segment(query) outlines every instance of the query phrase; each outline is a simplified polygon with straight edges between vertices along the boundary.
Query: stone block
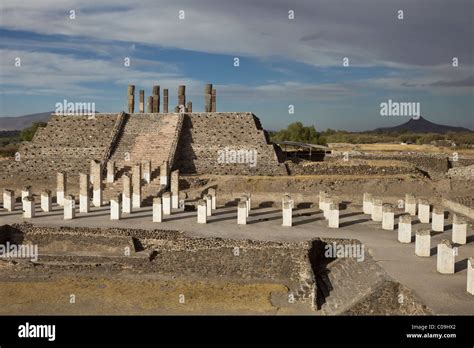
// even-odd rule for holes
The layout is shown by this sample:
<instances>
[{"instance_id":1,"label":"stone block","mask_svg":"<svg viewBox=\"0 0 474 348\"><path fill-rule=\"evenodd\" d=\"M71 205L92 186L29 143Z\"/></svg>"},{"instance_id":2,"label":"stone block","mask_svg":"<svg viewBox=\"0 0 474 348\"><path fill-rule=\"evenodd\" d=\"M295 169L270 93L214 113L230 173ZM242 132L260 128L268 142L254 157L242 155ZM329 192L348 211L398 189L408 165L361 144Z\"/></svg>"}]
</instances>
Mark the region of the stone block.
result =
<instances>
[{"instance_id":1,"label":"stone block","mask_svg":"<svg viewBox=\"0 0 474 348\"><path fill-rule=\"evenodd\" d=\"M340 215L339 208L339 204L335 203L331 203L333 204L330 204L328 214L328 227L333 228L339 228L339 219Z\"/></svg>"},{"instance_id":2,"label":"stone block","mask_svg":"<svg viewBox=\"0 0 474 348\"><path fill-rule=\"evenodd\" d=\"M432 229L433 231L442 232L444 231L444 207L435 205L433 208L432 215Z\"/></svg>"},{"instance_id":3,"label":"stone block","mask_svg":"<svg viewBox=\"0 0 474 348\"><path fill-rule=\"evenodd\" d=\"M122 212L125 213L131 213L132 211L132 180L130 175L125 173L122 177L123 182L122 203Z\"/></svg>"},{"instance_id":4,"label":"stone block","mask_svg":"<svg viewBox=\"0 0 474 348\"><path fill-rule=\"evenodd\" d=\"M161 197L157 197L153 199L153 222L162 222L163 220L163 214L162 201Z\"/></svg>"},{"instance_id":5,"label":"stone block","mask_svg":"<svg viewBox=\"0 0 474 348\"><path fill-rule=\"evenodd\" d=\"M70 220L75 218L75 200L74 196L70 195L67 195L64 199L64 220Z\"/></svg>"},{"instance_id":6,"label":"stone block","mask_svg":"<svg viewBox=\"0 0 474 348\"><path fill-rule=\"evenodd\" d=\"M3 208L10 212L15 210L15 195L13 190L5 189L4 188L3 197Z\"/></svg>"},{"instance_id":7,"label":"stone block","mask_svg":"<svg viewBox=\"0 0 474 348\"><path fill-rule=\"evenodd\" d=\"M206 224L207 222L207 201L202 199L198 201L197 206L197 223Z\"/></svg>"},{"instance_id":8,"label":"stone block","mask_svg":"<svg viewBox=\"0 0 474 348\"><path fill-rule=\"evenodd\" d=\"M41 192L41 208L43 212L51 212L52 208L52 194L50 190L45 190Z\"/></svg>"},{"instance_id":9,"label":"stone block","mask_svg":"<svg viewBox=\"0 0 474 348\"><path fill-rule=\"evenodd\" d=\"M401 243L411 243L412 235L412 218L410 213L406 213L408 214L401 215L399 218L398 225L398 241Z\"/></svg>"},{"instance_id":10,"label":"stone block","mask_svg":"<svg viewBox=\"0 0 474 348\"><path fill-rule=\"evenodd\" d=\"M383 216L383 203L381 199L374 199L373 204L372 212L371 217L372 220L378 222L382 222Z\"/></svg>"},{"instance_id":11,"label":"stone block","mask_svg":"<svg viewBox=\"0 0 474 348\"><path fill-rule=\"evenodd\" d=\"M120 220L121 218L121 195L117 195L117 196L111 198L110 201L110 219L113 220Z\"/></svg>"},{"instance_id":12,"label":"stone block","mask_svg":"<svg viewBox=\"0 0 474 348\"><path fill-rule=\"evenodd\" d=\"M417 212L417 207L416 198L414 195L410 194L406 194L405 197L405 212L408 213L412 216L416 216Z\"/></svg>"},{"instance_id":13,"label":"stone block","mask_svg":"<svg viewBox=\"0 0 474 348\"><path fill-rule=\"evenodd\" d=\"M419 199L418 206L418 217L421 223L429 223L430 221L430 205L427 199Z\"/></svg>"},{"instance_id":14,"label":"stone block","mask_svg":"<svg viewBox=\"0 0 474 348\"><path fill-rule=\"evenodd\" d=\"M292 225L292 205L290 201L286 201L283 205L282 214L283 212L283 221L282 226L291 227Z\"/></svg>"},{"instance_id":15,"label":"stone block","mask_svg":"<svg viewBox=\"0 0 474 348\"><path fill-rule=\"evenodd\" d=\"M246 225L247 223L247 203L242 201L238 203L238 212L237 223L240 225Z\"/></svg>"},{"instance_id":16,"label":"stone block","mask_svg":"<svg viewBox=\"0 0 474 348\"><path fill-rule=\"evenodd\" d=\"M417 256L424 257L430 257L431 241L431 231L428 229L421 229L416 232L415 245L415 253Z\"/></svg>"},{"instance_id":17,"label":"stone block","mask_svg":"<svg viewBox=\"0 0 474 348\"><path fill-rule=\"evenodd\" d=\"M437 247L437 271L442 274L454 274L455 268L455 249L449 240L443 240Z\"/></svg>"},{"instance_id":18,"label":"stone block","mask_svg":"<svg viewBox=\"0 0 474 348\"><path fill-rule=\"evenodd\" d=\"M79 193L79 212L82 213L88 213L90 210L89 186L89 175L84 173L80 173L79 176L79 188L80 186Z\"/></svg>"},{"instance_id":19,"label":"stone block","mask_svg":"<svg viewBox=\"0 0 474 348\"><path fill-rule=\"evenodd\" d=\"M363 213L366 214L370 215L372 214L373 202L373 198L372 194L368 193L364 193L363 198Z\"/></svg>"},{"instance_id":20,"label":"stone block","mask_svg":"<svg viewBox=\"0 0 474 348\"><path fill-rule=\"evenodd\" d=\"M31 219L35 217L35 201L34 196L30 195L32 196L27 196L23 198L22 202L23 206L23 218L27 219Z\"/></svg>"},{"instance_id":21,"label":"stone block","mask_svg":"<svg viewBox=\"0 0 474 348\"><path fill-rule=\"evenodd\" d=\"M171 215L172 211L171 206L171 193L169 192L165 192L162 194L162 198L163 214L166 215Z\"/></svg>"},{"instance_id":22,"label":"stone block","mask_svg":"<svg viewBox=\"0 0 474 348\"><path fill-rule=\"evenodd\" d=\"M465 219L460 216L456 214L455 213L453 217L452 232L452 242L455 243L463 245L466 244L467 240L467 224Z\"/></svg>"},{"instance_id":23,"label":"stone block","mask_svg":"<svg viewBox=\"0 0 474 348\"><path fill-rule=\"evenodd\" d=\"M384 204L382 207L382 229L387 230L394 230L394 209L392 205L390 204Z\"/></svg>"}]
</instances>

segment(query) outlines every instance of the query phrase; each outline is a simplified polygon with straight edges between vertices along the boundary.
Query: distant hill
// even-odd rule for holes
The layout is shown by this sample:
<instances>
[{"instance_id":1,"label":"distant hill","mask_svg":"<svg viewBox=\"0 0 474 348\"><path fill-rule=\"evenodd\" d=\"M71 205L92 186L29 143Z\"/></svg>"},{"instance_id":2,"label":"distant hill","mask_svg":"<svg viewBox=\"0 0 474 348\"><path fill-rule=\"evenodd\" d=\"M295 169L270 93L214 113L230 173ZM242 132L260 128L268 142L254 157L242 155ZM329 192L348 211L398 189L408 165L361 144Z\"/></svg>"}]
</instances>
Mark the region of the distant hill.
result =
<instances>
[{"instance_id":1,"label":"distant hill","mask_svg":"<svg viewBox=\"0 0 474 348\"><path fill-rule=\"evenodd\" d=\"M392 127L378 128L369 132L380 133L398 133L402 132L423 133L439 133L441 134L449 132L472 132L472 130L466 128L460 127L456 127L444 125L436 124L421 117L418 119L412 119L400 125Z\"/></svg>"},{"instance_id":2,"label":"distant hill","mask_svg":"<svg viewBox=\"0 0 474 348\"><path fill-rule=\"evenodd\" d=\"M30 126L35 122L46 122L54 111L38 113L20 116L12 117L0 117L0 131L21 130ZM100 113L97 110L96 113Z\"/></svg>"},{"instance_id":3,"label":"distant hill","mask_svg":"<svg viewBox=\"0 0 474 348\"><path fill-rule=\"evenodd\" d=\"M32 125L32 123L37 122L46 122L53 111L48 112L38 113L15 117L0 117L0 131L21 130Z\"/></svg>"}]
</instances>

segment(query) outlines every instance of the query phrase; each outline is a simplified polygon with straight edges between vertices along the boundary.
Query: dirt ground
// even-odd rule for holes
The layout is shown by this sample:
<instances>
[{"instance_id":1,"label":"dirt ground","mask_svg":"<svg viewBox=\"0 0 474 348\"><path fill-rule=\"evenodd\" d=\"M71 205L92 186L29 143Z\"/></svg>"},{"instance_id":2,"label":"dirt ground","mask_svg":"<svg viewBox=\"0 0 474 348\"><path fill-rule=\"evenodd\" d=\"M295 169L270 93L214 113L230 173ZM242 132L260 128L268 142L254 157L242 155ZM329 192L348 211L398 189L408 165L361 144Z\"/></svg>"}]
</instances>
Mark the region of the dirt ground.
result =
<instances>
[{"instance_id":1,"label":"dirt ground","mask_svg":"<svg viewBox=\"0 0 474 348\"><path fill-rule=\"evenodd\" d=\"M187 199L193 199L199 197L209 187L217 187L220 196L227 200L238 197L244 192L251 192L255 202L261 202L270 201L277 202L281 201L281 194L287 192L300 201L317 202L320 190L325 190L340 199L361 203L363 193L368 192L383 197L387 201L403 199L406 193L412 193L420 197L445 199L467 196L474 196L474 188L469 180L453 180L445 179L433 180L417 176L402 174L400 175L373 175L369 176L359 175L348 176L342 175L304 175L285 177L258 177L203 175L183 177L183 190L187 195Z\"/></svg>"},{"instance_id":2,"label":"dirt ground","mask_svg":"<svg viewBox=\"0 0 474 348\"><path fill-rule=\"evenodd\" d=\"M380 153L387 152L400 152L404 151L411 152L430 153L434 154L439 153L443 153L449 155L456 151L459 155L474 156L474 149L459 148L439 147L432 145L426 145L407 144L403 145L399 143L394 144L388 143L360 144L354 144L336 143L334 144L330 144L330 148L334 150L343 151L349 151L376 152Z\"/></svg>"},{"instance_id":3,"label":"dirt ground","mask_svg":"<svg viewBox=\"0 0 474 348\"><path fill-rule=\"evenodd\" d=\"M20 277L9 279L4 275L0 277L0 315L150 315L171 315L232 314L236 315L253 314L265 315L288 314L288 309L281 309L273 305L271 301L272 293L284 295L289 291L284 285L264 283L239 283L223 281L195 281L175 279L160 279L153 275L133 275L129 274L113 275L85 275L75 276L66 274L50 278Z\"/></svg>"}]
</instances>

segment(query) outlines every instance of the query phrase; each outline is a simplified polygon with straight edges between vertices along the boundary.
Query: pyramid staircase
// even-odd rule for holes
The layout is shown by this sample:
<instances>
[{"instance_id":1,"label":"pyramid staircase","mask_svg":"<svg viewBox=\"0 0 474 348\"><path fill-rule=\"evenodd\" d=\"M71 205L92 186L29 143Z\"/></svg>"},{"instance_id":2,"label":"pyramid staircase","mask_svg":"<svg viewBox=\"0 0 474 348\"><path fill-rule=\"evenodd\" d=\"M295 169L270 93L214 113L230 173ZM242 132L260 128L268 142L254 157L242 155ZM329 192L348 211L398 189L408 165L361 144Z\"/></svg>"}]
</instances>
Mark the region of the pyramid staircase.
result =
<instances>
[{"instance_id":1,"label":"pyramid staircase","mask_svg":"<svg viewBox=\"0 0 474 348\"><path fill-rule=\"evenodd\" d=\"M131 172L133 165L146 161L150 161L151 165L151 182L148 183L142 179L142 201L144 205L151 204L153 196L154 197L165 189L160 183L160 166L167 160L171 168L174 161L178 141L181 130L183 119L183 114L129 114L123 125L122 133L110 157L109 161L115 161L116 171L116 179L114 183L108 183L105 185L104 196L105 200L109 200L109 198L122 192L123 186L123 175Z\"/></svg>"}]
</instances>

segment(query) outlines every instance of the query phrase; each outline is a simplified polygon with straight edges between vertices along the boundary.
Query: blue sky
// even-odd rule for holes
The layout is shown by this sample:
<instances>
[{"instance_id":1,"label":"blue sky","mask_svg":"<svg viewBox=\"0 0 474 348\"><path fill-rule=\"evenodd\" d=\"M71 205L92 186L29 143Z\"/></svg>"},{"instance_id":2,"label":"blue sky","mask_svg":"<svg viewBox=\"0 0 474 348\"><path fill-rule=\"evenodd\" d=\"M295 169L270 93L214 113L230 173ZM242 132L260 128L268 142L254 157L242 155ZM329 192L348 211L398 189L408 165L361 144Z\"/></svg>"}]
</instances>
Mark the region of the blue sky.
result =
<instances>
[{"instance_id":1,"label":"blue sky","mask_svg":"<svg viewBox=\"0 0 474 348\"><path fill-rule=\"evenodd\" d=\"M380 103L389 100L420 103L422 116L437 123L474 128L473 13L474 2L468 0L432 1L320 0L273 1L253 0L136 1L48 0L37 1L3 0L0 6L0 116L13 116L53 110L55 104L64 100L76 102L95 102L97 111L116 112L126 109L126 86L131 83L149 95L153 84L170 89L170 106L176 105L178 84L187 85L187 99L192 101L195 112L203 110L203 91L205 83L213 83L218 90L218 111L252 111L261 119L265 128L273 130L282 128L294 121L313 124L320 130L328 128L352 130L364 130L403 123L407 117L380 117ZM459 67L452 67L452 57L459 58ZM288 114L289 104L295 105L295 114ZM130 57L131 67L124 67L125 57ZM342 66L344 56L349 58L349 67ZM240 67L233 66L235 56L240 59ZM21 58L21 67L15 67L15 58ZM399 9L403 11L404 19L397 19ZM294 11L294 19L287 18L289 10ZM185 19L179 19L179 11L184 11ZM75 19L70 19L70 11L75 11Z\"/></svg>"}]
</instances>

